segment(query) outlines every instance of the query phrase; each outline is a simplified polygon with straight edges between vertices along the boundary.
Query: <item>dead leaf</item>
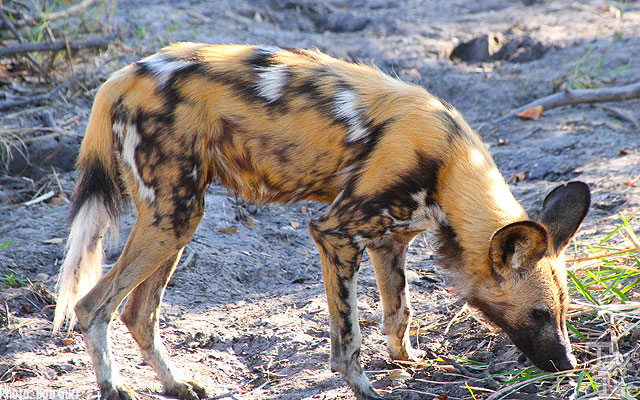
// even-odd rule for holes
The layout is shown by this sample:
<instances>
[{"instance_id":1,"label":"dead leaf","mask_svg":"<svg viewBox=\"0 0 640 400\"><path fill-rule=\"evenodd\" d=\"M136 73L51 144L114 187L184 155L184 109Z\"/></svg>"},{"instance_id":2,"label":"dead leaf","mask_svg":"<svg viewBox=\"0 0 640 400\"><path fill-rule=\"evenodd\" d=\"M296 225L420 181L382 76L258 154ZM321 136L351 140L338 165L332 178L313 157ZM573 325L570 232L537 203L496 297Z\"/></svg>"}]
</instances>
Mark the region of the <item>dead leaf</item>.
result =
<instances>
[{"instance_id":1,"label":"dead leaf","mask_svg":"<svg viewBox=\"0 0 640 400\"><path fill-rule=\"evenodd\" d=\"M400 72L400 76L404 76L415 79L419 79L421 76L419 72L416 68L413 68L409 69L402 69Z\"/></svg>"},{"instance_id":2,"label":"dead leaf","mask_svg":"<svg viewBox=\"0 0 640 400\"><path fill-rule=\"evenodd\" d=\"M229 226L227 227L223 227L219 228L219 231L222 233L231 235L237 233L238 229L238 226Z\"/></svg>"},{"instance_id":3,"label":"dead leaf","mask_svg":"<svg viewBox=\"0 0 640 400\"><path fill-rule=\"evenodd\" d=\"M453 288L449 288L451 289L447 289L447 293L451 293L455 291L455 289Z\"/></svg>"},{"instance_id":4,"label":"dead leaf","mask_svg":"<svg viewBox=\"0 0 640 400\"><path fill-rule=\"evenodd\" d=\"M524 120L538 120L545 108L541 105L537 106L528 108L523 111L516 114L518 117Z\"/></svg>"},{"instance_id":5,"label":"dead leaf","mask_svg":"<svg viewBox=\"0 0 640 400\"><path fill-rule=\"evenodd\" d=\"M290 226L294 229L298 229L300 227L300 223L295 221L291 221L290 224Z\"/></svg>"},{"instance_id":6,"label":"dead leaf","mask_svg":"<svg viewBox=\"0 0 640 400\"><path fill-rule=\"evenodd\" d=\"M54 196L47 201L48 204L53 205L60 205L64 204L64 201L62 197L58 196Z\"/></svg>"},{"instance_id":7,"label":"dead leaf","mask_svg":"<svg viewBox=\"0 0 640 400\"><path fill-rule=\"evenodd\" d=\"M301 212L306 215L308 214L308 208L306 206L302 206L301 208Z\"/></svg>"},{"instance_id":8,"label":"dead leaf","mask_svg":"<svg viewBox=\"0 0 640 400\"><path fill-rule=\"evenodd\" d=\"M370 321L361 320L359 321L360 325L366 325L364 326L371 325L372 325L376 323L379 319L375 319Z\"/></svg>"},{"instance_id":9,"label":"dead leaf","mask_svg":"<svg viewBox=\"0 0 640 400\"><path fill-rule=\"evenodd\" d=\"M634 182L628 181L626 181L625 184L626 185L635 187L633 186L636 186Z\"/></svg>"},{"instance_id":10,"label":"dead leaf","mask_svg":"<svg viewBox=\"0 0 640 400\"><path fill-rule=\"evenodd\" d=\"M63 242L65 240L62 238L50 238L52 239L43 240L42 244L59 244Z\"/></svg>"},{"instance_id":11,"label":"dead leaf","mask_svg":"<svg viewBox=\"0 0 640 400\"><path fill-rule=\"evenodd\" d=\"M73 339L71 338L63 338L62 341L63 344L67 345L71 345L73 343Z\"/></svg>"},{"instance_id":12,"label":"dead leaf","mask_svg":"<svg viewBox=\"0 0 640 400\"><path fill-rule=\"evenodd\" d=\"M436 397L436 400L448 400L448 394L444 393L440 394Z\"/></svg>"},{"instance_id":13,"label":"dead leaf","mask_svg":"<svg viewBox=\"0 0 640 400\"><path fill-rule=\"evenodd\" d=\"M392 370L389 374L389 378L393 380L404 380L409 379L412 377L409 373L402 369L394 369L396 370Z\"/></svg>"},{"instance_id":14,"label":"dead leaf","mask_svg":"<svg viewBox=\"0 0 640 400\"><path fill-rule=\"evenodd\" d=\"M255 223L252 217L248 217L246 222L246 226L249 227L255 227Z\"/></svg>"}]
</instances>

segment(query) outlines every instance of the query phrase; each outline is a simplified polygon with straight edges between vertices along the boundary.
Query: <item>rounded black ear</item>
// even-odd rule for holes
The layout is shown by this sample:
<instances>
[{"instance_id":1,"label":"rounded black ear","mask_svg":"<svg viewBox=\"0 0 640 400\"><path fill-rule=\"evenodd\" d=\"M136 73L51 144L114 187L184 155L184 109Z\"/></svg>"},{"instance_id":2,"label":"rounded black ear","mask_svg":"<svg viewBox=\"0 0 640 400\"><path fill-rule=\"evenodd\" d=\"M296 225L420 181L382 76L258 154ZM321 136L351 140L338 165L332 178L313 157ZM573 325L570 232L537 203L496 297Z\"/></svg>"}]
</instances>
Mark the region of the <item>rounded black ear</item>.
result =
<instances>
[{"instance_id":1,"label":"rounded black ear","mask_svg":"<svg viewBox=\"0 0 640 400\"><path fill-rule=\"evenodd\" d=\"M555 188L544 198L540 221L548 228L554 251L558 254L562 252L576 233L587 213L590 205L590 190L588 185L582 182L577 181L573 181Z\"/></svg>"},{"instance_id":2,"label":"rounded black ear","mask_svg":"<svg viewBox=\"0 0 640 400\"><path fill-rule=\"evenodd\" d=\"M535 221L521 221L507 225L496 232L491 239L489 251L489 257L493 271L497 273L504 278L514 271L521 273L528 270L528 267L534 266L544 255L547 251L549 246L549 241L546 228L541 224Z\"/></svg>"}]
</instances>

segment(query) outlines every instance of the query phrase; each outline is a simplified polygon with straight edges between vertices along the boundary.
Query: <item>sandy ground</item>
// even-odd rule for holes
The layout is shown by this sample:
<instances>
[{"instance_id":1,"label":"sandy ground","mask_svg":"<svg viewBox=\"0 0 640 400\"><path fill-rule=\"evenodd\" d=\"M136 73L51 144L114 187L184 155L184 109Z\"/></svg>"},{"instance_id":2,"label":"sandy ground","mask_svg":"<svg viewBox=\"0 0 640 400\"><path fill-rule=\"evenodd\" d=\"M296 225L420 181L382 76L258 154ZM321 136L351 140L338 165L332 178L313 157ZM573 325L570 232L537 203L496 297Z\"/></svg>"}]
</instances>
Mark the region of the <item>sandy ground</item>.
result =
<instances>
[{"instance_id":1,"label":"sandy ground","mask_svg":"<svg viewBox=\"0 0 640 400\"><path fill-rule=\"evenodd\" d=\"M511 184L513 193L534 216L545 194L556 184L579 178L591 185L594 204L578 239L591 244L617 224L622 211L635 229L640 227L640 131L632 122L616 118L606 107L613 107L638 119L640 100L559 108L545 112L539 121L524 121L514 118L494 125L491 121L506 111L576 82L592 81L596 85L621 85L634 82L640 74L640 3L612 3L625 10L621 19L604 10L612 2L598 1L465 1L413 0L404 2L368 1L245 0L195 1L121 0L108 23L121 28L125 42L109 50L124 57L107 65L109 72L168 43L183 40L222 43L266 44L287 47L315 47L339 58L370 61L400 78L420 84L457 107L482 137L506 179L526 171L526 180ZM175 363L204 384L213 396L235 391L236 399L333 399L352 398L340 377L329 371L328 319L318 253L305 228L308 221L324 212L326 205L309 202L261 207L245 204L215 184L206 195L206 213L169 286L162 306L162 336ZM9 288L0 284L0 304L9 316L0 327L0 392L11 389L74 391L77 399L93 398L98 395L90 362L79 333L73 333L70 340L50 333L52 310L46 297L30 288ZM493 373L524 366L523 359L504 334L491 330L466 313L445 330L462 306L434 261L431 237L427 233L415 239L407 261L416 319L424 332L415 340L437 353L493 361ZM0 182L0 244L13 239L13 243L0 251L0 277L8 275L53 287L65 245L56 239L66 237L69 205L43 202L32 206L15 205L17 182L4 178ZM363 362L376 388L394 391L390 398L430 398L409 390L468 399L463 379L436 367L411 368L412 379L392 382L385 371L397 368L388 358L381 332L381 306L370 263L365 255L359 280L359 309L363 325ZM491 61L479 63L450 62L448 55L456 44L490 32L534 39L548 50L530 62ZM143 399L161 399L161 387L121 322L113 322L114 351L124 378ZM77 114L75 149L86 124L91 95L53 111L55 119ZM120 239L107 249L107 262L114 263L132 224L133 216L123 217ZM59 172L60 185L69 197L73 190L75 173ZM103 20L103 8L96 7L87 15ZM237 220L238 215L250 215L256 226ZM220 233L219 228L238 226L235 234Z\"/></svg>"}]
</instances>

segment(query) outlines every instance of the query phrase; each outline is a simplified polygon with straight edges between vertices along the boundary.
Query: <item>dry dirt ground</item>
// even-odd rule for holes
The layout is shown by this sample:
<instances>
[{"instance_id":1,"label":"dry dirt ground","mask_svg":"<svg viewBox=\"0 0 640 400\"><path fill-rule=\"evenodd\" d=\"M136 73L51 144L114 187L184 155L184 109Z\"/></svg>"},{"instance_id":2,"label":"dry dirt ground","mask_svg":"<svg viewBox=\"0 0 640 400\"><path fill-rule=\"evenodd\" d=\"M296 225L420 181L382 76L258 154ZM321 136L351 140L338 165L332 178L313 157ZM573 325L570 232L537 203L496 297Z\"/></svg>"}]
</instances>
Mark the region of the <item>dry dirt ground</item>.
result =
<instances>
[{"instance_id":1,"label":"dry dirt ground","mask_svg":"<svg viewBox=\"0 0 640 400\"><path fill-rule=\"evenodd\" d=\"M510 184L517 198L535 216L547 191L559 183L578 178L592 185L593 206L577 240L593 244L614 226L623 212L637 231L640 226L640 132L632 120L640 115L640 100L559 108L545 112L537 122L513 118L497 124L491 122L505 111L567 86L607 86L633 83L640 75L640 4L633 2L599 1L416 0L398 1L219 0L210 2L193 0L120 0L107 20L108 5L92 7L81 19L120 28L122 39L105 53L86 53L88 70L110 56L121 56L108 64L100 77L173 41L264 44L288 47L315 47L339 58L372 62L398 77L421 85L456 106L474 128L478 130L506 179L526 172L526 179ZM310 202L260 207L242 202L216 184L207 192L205 217L185 253L163 300L161 333L174 362L205 385L213 396L235 391L236 399L333 399L352 398L340 377L330 372L328 324L319 256L305 228L308 220L321 214L327 206ZM69 197L76 179L66 163L58 167L59 186L50 173L29 169L31 192L24 192L24 181L14 167L0 179L0 243L14 241L0 252L0 345L0 389L54 389L74 392L78 400L97 397L93 373L80 334L73 332L70 339L51 334L52 300L32 286L8 288L10 277L53 287L64 248L69 207L64 201L21 205L45 180L60 199L60 186ZM430 235L417 237L407 258L416 324L424 328L414 340L440 354L492 361L493 373L521 367L526 363L504 334L492 330L465 312L446 329L461 306L443 271L436 268ZM387 371L397 368L388 358L381 332L381 307L371 265L365 255L359 282L359 309L363 325L363 362L376 388L393 391L390 398L426 398L445 393L453 398L470 398L464 378L438 366L412 367L410 380L391 380ZM492 60L478 63L452 62L448 55L456 44L490 32L540 42L546 51L530 51L520 60ZM113 321L113 348L125 379L142 399L161 399L161 386L120 321ZM72 160L87 120L94 79L84 94L52 109L53 118L72 133L66 144ZM114 263L133 221L132 215L123 217L120 239L107 249L107 263ZM14 115L20 108L0 113L0 124L34 125L34 114ZM606 106L631 116L631 120L617 119ZM624 11L621 16L605 8L612 4ZM58 24L78 24L78 17Z\"/></svg>"}]
</instances>

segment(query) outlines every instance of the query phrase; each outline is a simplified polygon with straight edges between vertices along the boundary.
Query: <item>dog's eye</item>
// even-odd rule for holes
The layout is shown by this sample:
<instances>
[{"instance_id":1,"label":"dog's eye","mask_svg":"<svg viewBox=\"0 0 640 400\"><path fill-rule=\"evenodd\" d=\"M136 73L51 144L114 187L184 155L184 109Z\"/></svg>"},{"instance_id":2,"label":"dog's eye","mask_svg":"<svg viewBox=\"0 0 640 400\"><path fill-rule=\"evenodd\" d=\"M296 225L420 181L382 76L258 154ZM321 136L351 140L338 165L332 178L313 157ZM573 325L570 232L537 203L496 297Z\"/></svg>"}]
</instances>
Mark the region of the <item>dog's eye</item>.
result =
<instances>
[{"instance_id":1,"label":"dog's eye","mask_svg":"<svg viewBox=\"0 0 640 400\"><path fill-rule=\"evenodd\" d=\"M551 319L551 315L549 311L546 309L542 309L534 308L533 310L532 308L530 313L533 319L537 321L546 321L550 319Z\"/></svg>"}]
</instances>

